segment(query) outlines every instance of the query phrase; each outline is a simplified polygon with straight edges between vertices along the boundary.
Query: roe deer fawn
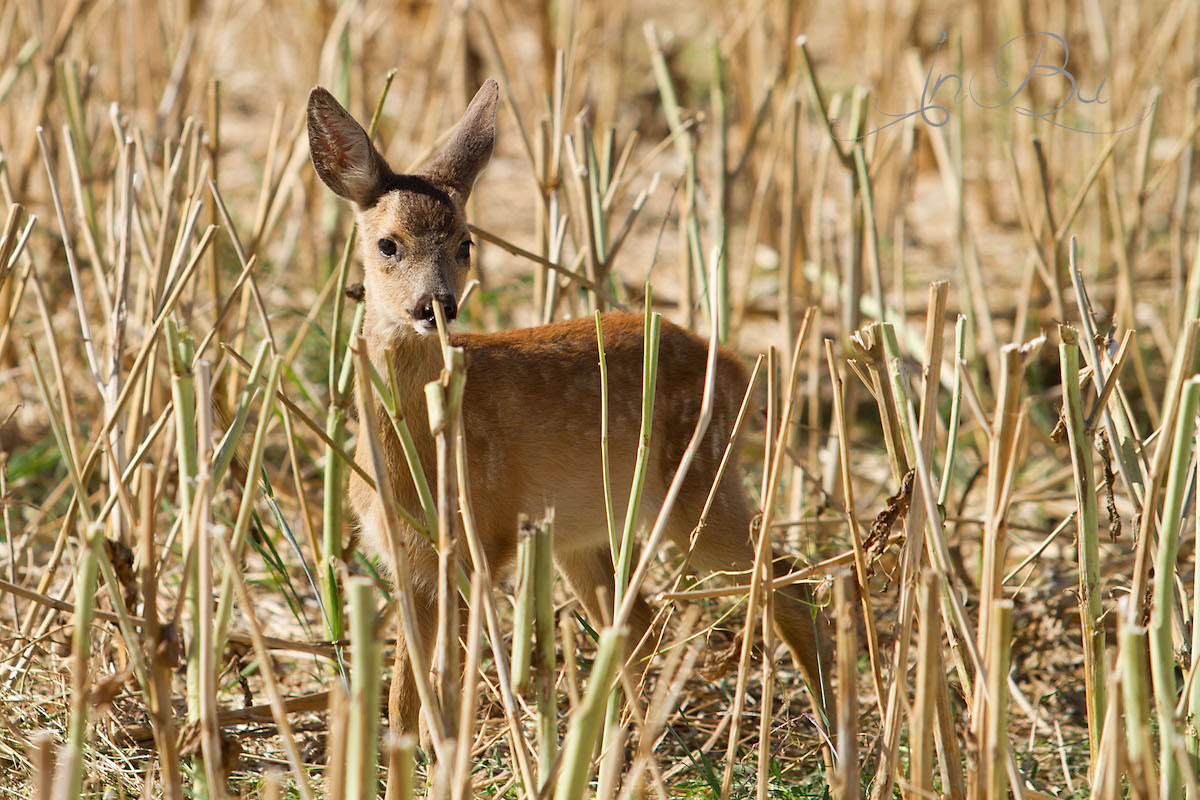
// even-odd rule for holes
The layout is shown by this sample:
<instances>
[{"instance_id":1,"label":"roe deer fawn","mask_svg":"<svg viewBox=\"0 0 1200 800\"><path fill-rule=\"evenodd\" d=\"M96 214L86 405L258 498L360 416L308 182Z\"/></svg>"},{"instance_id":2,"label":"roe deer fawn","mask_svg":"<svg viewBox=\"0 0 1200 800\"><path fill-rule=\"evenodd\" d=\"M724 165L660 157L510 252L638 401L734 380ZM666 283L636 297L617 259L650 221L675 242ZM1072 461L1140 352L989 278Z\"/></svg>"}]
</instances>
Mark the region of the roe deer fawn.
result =
<instances>
[{"instance_id":1,"label":"roe deer fawn","mask_svg":"<svg viewBox=\"0 0 1200 800\"><path fill-rule=\"evenodd\" d=\"M465 349L467 374L462 409L473 511L490 568L498 574L514 561L520 513L539 518L549 506L555 513L554 560L593 623L603 620L597 589L613 590L614 579L600 466L600 383L594 320L585 318L499 333L453 335L452 343ZM432 305L440 303L447 321L454 321L470 265L471 240L463 209L474 182L492 155L498 84L489 79L477 93L443 150L417 175L394 174L362 128L325 89L314 87L308 100L307 123L313 165L326 186L355 206L367 306L362 330L377 368L386 375L385 350L392 350L401 380L397 405L409 424L427 477L435 480L435 442L426 425L425 384L438 378L443 363ZM706 368L707 344L691 332L663 322L649 469L641 509L651 520L657 512L698 419ZM601 317L609 383L608 407L611 484L616 498L631 483L639 437L644 323L639 315L611 313ZM724 350L719 357L712 421L675 506L668 532L677 546L686 551L728 441L748 379L738 359ZM752 566L751 516L735 464L724 475L704 527L695 538L691 564L704 571L744 571ZM818 710L831 708L828 675L831 665L823 615L813 613L807 589L799 585L776 590L773 622L808 683ZM432 649L436 620L437 555L418 532L406 535L422 653ZM349 494L365 546L393 569L377 492L353 475ZM417 731L419 701L405 645L398 643L388 712L393 729ZM379 432L395 499L419 517L419 499L397 437L386 424ZM631 620L630 642L639 642L652 620L650 608L640 597ZM370 470L369 445L360 434L355 459ZM384 418L383 407L359 375L359 389Z\"/></svg>"}]
</instances>

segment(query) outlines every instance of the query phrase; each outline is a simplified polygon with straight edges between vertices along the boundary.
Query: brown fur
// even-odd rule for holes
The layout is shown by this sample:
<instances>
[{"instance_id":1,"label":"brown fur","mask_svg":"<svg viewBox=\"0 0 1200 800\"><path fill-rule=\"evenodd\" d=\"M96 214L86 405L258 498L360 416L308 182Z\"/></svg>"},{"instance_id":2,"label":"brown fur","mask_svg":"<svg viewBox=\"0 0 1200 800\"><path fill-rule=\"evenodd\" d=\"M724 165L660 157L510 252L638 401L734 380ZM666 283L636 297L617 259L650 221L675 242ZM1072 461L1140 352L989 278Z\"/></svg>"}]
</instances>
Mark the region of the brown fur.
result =
<instances>
[{"instance_id":1,"label":"brown fur","mask_svg":"<svg viewBox=\"0 0 1200 800\"><path fill-rule=\"evenodd\" d=\"M500 574L513 562L520 513L538 519L549 507L555 511L555 558L561 572L596 625L602 618L597 589L612 593L613 583L600 464L600 383L594 320L576 319L528 329L452 337L466 351L467 377L462 409L474 514L491 570ZM492 149L498 88L493 80L481 87L444 151L419 176L394 175L355 121L323 89L314 89L308 109L314 166L330 188L356 204L367 304L363 330L376 366L383 371L385 350L393 350L401 381L399 404L413 434L426 475L435 478L435 445L426 425L424 385L438 377L441 366L440 346L414 311L430 298L461 297L469 265L461 250L468 235L463 206ZM698 418L706 367L706 343L677 325L663 323L649 472L642 503L643 518L655 516ZM609 454L614 503L620 521L634 470L641 414L643 319L630 314L607 314L602 322L609 377ZM686 549L727 443L748 378L734 355L721 351L713 418L670 521L669 534L677 546ZM734 465L726 473L692 555L692 565L703 571L741 571L752 566L751 515ZM817 707L832 708L827 675L832 666L821 615L815 623L806 591L798 586L776 592L775 624L817 697ZM413 532L407 533L423 649L434 645L437 561L432 547ZM364 545L386 562L390 559L376 493L355 476L350 484L350 502L361 523ZM405 647L399 647L389 710L393 726L416 731L419 705ZM385 425L381 439L397 502L417 516L421 508L398 441ZM643 601L632 619L635 641L645 632L652 615ZM377 243L387 237L402 249L402 257L385 257ZM369 465L365 437L360 437L355 460Z\"/></svg>"}]
</instances>

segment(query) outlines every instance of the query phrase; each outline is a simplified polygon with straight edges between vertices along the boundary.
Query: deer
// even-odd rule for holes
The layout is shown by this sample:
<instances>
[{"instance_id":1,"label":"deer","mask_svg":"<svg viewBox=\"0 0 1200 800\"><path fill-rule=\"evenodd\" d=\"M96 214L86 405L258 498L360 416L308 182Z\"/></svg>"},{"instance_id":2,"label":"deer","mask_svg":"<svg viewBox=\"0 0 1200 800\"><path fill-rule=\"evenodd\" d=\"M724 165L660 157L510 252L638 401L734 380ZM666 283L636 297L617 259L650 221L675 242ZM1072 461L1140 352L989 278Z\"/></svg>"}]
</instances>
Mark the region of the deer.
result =
<instances>
[{"instance_id":1,"label":"deer","mask_svg":"<svg viewBox=\"0 0 1200 800\"><path fill-rule=\"evenodd\" d=\"M461 409L473 513L491 574L502 575L515 561L520 517L538 518L550 507L554 514L553 550L557 569L596 628L604 619L601 595L614 596L614 566L607 526L601 464L601 392L595 319L587 317L492 333L451 333L450 343L465 350L466 380ZM435 484L435 439L428 429L424 384L438 379L443 364L435 304L450 324L456 320L471 266L473 244L464 209L475 182L493 154L499 85L490 79L477 92L441 150L416 174L395 174L361 125L321 86L312 89L306 106L311 162L326 187L353 205L365 292L362 331L374 367L386 376L385 352L390 351L400 379L395 405L407 419L425 475ZM745 573L754 563L753 517L734 457L717 485L703 528L696 528L727 446L749 379L738 357L722 347L718 357L711 421L668 520L667 537L690 557L689 569L709 573ZM706 373L708 343L680 326L663 321L650 455L640 516L653 522L697 421ZM608 441L611 487L629 487L633 478L640 431L644 336L642 315L605 312L600 319L608 376ZM418 733L420 704L408 650L431 653L436 633L438 558L433 545L418 532L404 532L418 630L403 632L406 642L397 642L387 715L393 731ZM826 619L803 583L776 588L773 623L809 688L815 706L832 726L831 651ZM363 548L395 576L379 494L355 473L348 491ZM397 435L384 424L379 434L394 501L417 515L420 501ZM653 620L652 607L639 595L630 614L628 642L642 643ZM381 402L362 375L358 376L359 403L374 402L377 420L385 418ZM365 436L359 434L354 460L369 471L371 457ZM775 576L786 574L787 566L771 557Z\"/></svg>"}]
</instances>

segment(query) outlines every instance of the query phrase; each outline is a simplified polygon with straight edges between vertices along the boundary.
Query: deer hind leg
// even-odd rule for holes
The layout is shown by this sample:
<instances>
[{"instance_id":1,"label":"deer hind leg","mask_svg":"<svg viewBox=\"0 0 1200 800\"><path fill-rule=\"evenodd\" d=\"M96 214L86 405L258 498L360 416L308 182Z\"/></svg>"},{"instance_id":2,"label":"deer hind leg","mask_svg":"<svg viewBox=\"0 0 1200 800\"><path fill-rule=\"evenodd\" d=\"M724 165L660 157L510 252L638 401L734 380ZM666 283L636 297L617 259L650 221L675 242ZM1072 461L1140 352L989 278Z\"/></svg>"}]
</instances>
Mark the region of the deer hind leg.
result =
<instances>
[{"instance_id":1,"label":"deer hind leg","mask_svg":"<svg viewBox=\"0 0 1200 800\"><path fill-rule=\"evenodd\" d=\"M555 557L559 570L584 609L592 626L599 630L612 615L612 607L601 608L601 592L607 604L611 604L615 585L615 574L610 553L607 547L566 552L556 552ZM628 625L627 651L631 664L637 665L640 673L642 663L651 653L652 644L646 636L654 616L651 608L639 592ZM632 559L635 565L638 557L636 550Z\"/></svg>"},{"instance_id":2,"label":"deer hind leg","mask_svg":"<svg viewBox=\"0 0 1200 800\"><path fill-rule=\"evenodd\" d=\"M834 722L834 699L829 680L834 668L828 622L822 610L814 605L811 593L804 583L776 589L774 596L774 628L789 650L809 689L813 704L832 731ZM715 496L704 527L691 543L692 531L676 527L671 531L678 547L686 552L691 544L691 563L697 572L744 572L753 568L754 548L750 533L752 518L741 489L732 481ZM785 563L773 561L773 575L779 577L789 572ZM699 504L694 513L680 513L679 518L691 521L699 518ZM749 579L744 574L739 581Z\"/></svg>"}]
</instances>

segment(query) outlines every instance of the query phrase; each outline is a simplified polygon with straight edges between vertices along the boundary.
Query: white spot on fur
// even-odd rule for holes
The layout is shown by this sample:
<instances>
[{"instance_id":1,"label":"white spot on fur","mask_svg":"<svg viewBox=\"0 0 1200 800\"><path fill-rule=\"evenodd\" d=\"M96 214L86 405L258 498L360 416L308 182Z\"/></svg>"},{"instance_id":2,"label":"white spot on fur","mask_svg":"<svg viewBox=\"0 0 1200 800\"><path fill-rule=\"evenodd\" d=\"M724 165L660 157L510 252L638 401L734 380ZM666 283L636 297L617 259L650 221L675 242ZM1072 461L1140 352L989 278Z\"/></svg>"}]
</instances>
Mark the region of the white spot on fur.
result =
<instances>
[{"instance_id":1,"label":"white spot on fur","mask_svg":"<svg viewBox=\"0 0 1200 800\"><path fill-rule=\"evenodd\" d=\"M359 521L360 538L368 554L379 558L381 564L390 575L392 571L391 559L388 552L386 528L383 523L381 512L378 502L374 502L372 506L370 512Z\"/></svg>"}]
</instances>

